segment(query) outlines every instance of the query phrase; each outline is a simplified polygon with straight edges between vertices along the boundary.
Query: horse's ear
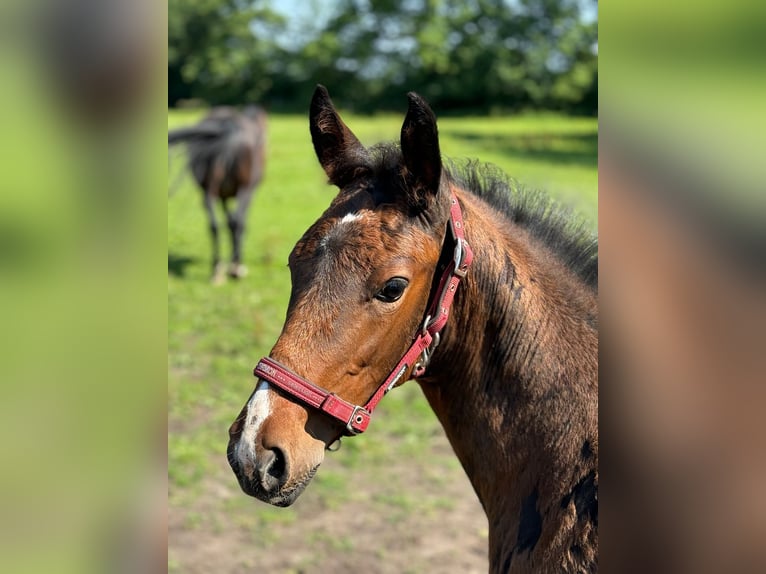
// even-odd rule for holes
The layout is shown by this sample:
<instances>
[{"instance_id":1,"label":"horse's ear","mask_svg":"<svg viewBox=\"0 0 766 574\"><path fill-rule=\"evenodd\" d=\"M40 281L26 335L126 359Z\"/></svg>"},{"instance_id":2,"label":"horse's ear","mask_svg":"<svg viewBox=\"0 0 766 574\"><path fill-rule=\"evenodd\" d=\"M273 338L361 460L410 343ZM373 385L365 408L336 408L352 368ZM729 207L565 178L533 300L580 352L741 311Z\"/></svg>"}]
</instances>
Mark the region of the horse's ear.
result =
<instances>
[{"instance_id":1,"label":"horse's ear","mask_svg":"<svg viewBox=\"0 0 766 574\"><path fill-rule=\"evenodd\" d=\"M416 203L421 205L430 203L430 199L438 192L442 168L438 137L438 133L435 115L424 99L414 92L408 93L409 107L401 131L401 146L404 163L410 177L410 183L416 196Z\"/></svg>"},{"instance_id":2,"label":"horse's ear","mask_svg":"<svg viewBox=\"0 0 766 574\"><path fill-rule=\"evenodd\" d=\"M336 110L326 88L321 85L317 85L312 100L310 110L310 129L315 152L320 163L332 184L342 187L349 182L358 168L367 165L367 151L341 119Z\"/></svg>"}]
</instances>

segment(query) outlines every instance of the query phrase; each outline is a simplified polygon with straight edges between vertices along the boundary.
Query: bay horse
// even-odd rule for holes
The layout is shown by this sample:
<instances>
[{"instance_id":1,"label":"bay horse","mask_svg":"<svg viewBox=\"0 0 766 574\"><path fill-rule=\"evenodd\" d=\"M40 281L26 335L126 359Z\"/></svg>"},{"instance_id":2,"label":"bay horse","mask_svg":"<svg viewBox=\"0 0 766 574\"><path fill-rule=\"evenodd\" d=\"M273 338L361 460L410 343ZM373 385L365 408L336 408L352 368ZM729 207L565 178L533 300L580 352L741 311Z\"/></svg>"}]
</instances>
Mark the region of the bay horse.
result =
<instances>
[{"instance_id":1,"label":"bay horse","mask_svg":"<svg viewBox=\"0 0 766 574\"><path fill-rule=\"evenodd\" d=\"M231 107L214 108L202 121L193 126L171 130L168 135L169 146L184 143L187 148L189 168L203 193L203 202L208 220L212 243L212 279L214 283L221 283L225 276L225 268L220 259L218 224L215 209L216 200L220 201L224 210L231 239L232 251L231 261L228 272L232 278L241 278L247 273L242 261L242 241L245 230L247 212L256 188L262 180L264 174L267 118L265 111L257 106L249 106L242 113ZM236 208L231 210L228 202L236 198Z\"/></svg>"},{"instance_id":2,"label":"bay horse","mask_svg":"<svg viewBox=\"0 0 766 574\"><path fill-rule=\"evenodd\" d=\"M256 388L229 430L228 460L244 492L279 507L292 504L311 480L324 457L340 437L365 431L375 405L389 390L412 378L417 381L437 416L486 513L489 525L490 572L592 572L597 570L598 480L598 377L597 240L541 194L512 190L508 179L485 165L442 163L435 115L423 99L411 92L399 146L384 143L366 149L339 117L325 87L317 86L310 108L310 129L316 154L330 181L341 190L324 213L300 238L289 257L292 287L284 328L269 356L258 363Z\"/></svg>"}]
</instances>

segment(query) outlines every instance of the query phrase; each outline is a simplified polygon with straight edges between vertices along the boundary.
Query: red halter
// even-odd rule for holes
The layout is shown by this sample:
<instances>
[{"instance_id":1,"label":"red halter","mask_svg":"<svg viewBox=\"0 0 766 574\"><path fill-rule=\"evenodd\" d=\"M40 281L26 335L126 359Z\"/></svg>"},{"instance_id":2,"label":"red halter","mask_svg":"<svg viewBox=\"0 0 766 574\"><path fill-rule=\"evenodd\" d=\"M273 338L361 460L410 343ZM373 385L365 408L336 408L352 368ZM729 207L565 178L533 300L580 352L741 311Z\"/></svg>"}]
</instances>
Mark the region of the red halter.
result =
<instances>
[{"instance_id":1,"label":"red halter","mask_svg":"<svg viewBox=\"0 0 766 574\"><path fill-rule=\"evenodd\" d=\"M462 213L454 192L451 197L449 229L455 244L453 259L443 273L420 330L414 337L413 343L391 372L364 406L354 405L303 378L269 357L262 358L254 370L254 375L271 383L301 402L316 408L346 425L344 435L352 436L365 431L369 424L371 414L383 396L398 383L410 366L415 365L411 375L415 378L424 375L432 354L440 340L440 332L446 324L451 306L460 281L464 277L473 258L472 250L465 239Z\"/></svg>"}]
</instances>

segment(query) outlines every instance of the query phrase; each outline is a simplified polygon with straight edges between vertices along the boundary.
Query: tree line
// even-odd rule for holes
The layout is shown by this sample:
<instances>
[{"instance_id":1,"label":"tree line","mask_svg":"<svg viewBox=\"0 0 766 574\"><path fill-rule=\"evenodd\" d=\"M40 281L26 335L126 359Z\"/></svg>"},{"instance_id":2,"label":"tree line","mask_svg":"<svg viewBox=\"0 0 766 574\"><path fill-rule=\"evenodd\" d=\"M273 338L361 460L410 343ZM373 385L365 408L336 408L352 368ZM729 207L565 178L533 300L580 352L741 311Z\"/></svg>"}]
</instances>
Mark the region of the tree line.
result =
<instances>
[{"instance_id":1,"label":"tree line","mask_svg":"<svg viewBox=\"0 0 766 574\"><path fill-rule=\"evenodd\" d=\"M531 109L559 110L579 114L597 114L597 26L595 0L312 0L287 2L296 13L287 15L273 2L252 0L168 0L169 48L168 61L169 105L174 106L192 99L210 105L258 103L277 111L304 111L315 83L324 83L345 107L361 112L400 108L404 92L417 90L438 109L458 113L487 113Z\"/></svg>"}]
</instances>

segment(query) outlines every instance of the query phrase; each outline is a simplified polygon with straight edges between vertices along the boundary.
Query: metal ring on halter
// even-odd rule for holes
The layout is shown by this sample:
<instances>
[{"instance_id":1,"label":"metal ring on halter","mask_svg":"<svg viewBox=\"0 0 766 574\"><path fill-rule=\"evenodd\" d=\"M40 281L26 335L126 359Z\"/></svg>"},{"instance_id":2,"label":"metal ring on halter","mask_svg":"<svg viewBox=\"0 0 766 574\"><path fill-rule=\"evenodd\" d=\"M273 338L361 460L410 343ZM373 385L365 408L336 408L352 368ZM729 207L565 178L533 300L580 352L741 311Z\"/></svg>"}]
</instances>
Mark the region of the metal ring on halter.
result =
<instances>
[{"instance_id":1,"label":"metal ring on halter","mask_svg":"<svg viewBox=\"0 0 766 574\"><path fill-rule=\"evenodd\" d=\"M341 437L338 437L331 443L326 447L326 450L330 452L337 452L340 448L342 445L341 441Z\"/></svg>"},{"instance_id":2,"label":"metal ring on halter","mask_svg":"<svg viewBox=\"0 0 766 574\"><path fill-rule=\"evenodd\" d=\"M427 331L428 325L432 318L430 314L425 317L421 329L421 335L425 336Z\"/></svg>"},{"instance_id":3,"label":"metal ring on halter","mask_svg":"<svg viewBox=\"0 0 766 574\"><path fill-rule=\"evenodd\" d=\"M439 345L440 343L440 332L438 332L433 335L433 339L431 344L429 347L429 354L433 354L433 353Z\"/></svg>"},{"instance_id":4,"label":"metal ring on halter","mask_svg":"<svg viewBox=\"0 0 766 574\"><path fill-rule=\"evenodd\" d=\"M453 255L453 259L455 264L455 269L459 268L462 261L463 255L463 241L461 238L457 238L455 247Z\"/></svg>"},{"instance_id":5,"label":"metal ring on halter","mask_svg":"<svg viewBox=\"0 0 766 574\"><path fill-rule=\"evenodd\" d=\"M440 343L440 333L436 332L433 336L433 339L430 345L425 349L424 349L414 367L414 371L425 371L429 364L431 359L431 356Z\"/></svg>"},{"instance_id":6,"label":"metal ring on halter","mask_svg":"<svg viewBox=\"0 0 766 574\"><path fill-rule=\"evenodd\" d=\"M467 268L461 270L461 266L464 258L464 248L465 242L462 238L457 238L456 243L455 249L453 257L454 263L454 269L452 273L457 276L461 278L465 277L467 273Z\"/></svg>"},{"instance_id":7,"label":"metal ring on halter","mask_svg":"<svg viewBox=\"0 0 766 574\"><path fill-rule=\"evenodd\" d=\"M424 350L416 362L413 369L413 374L416 376L420 376L424 373L427 366L429 360L427 356L427 350Z\"/></svg>"},{"instance_id":8,"label":"metal ring on halter","mask_svg":"<svg viewBox=\"0 0 766 574\"><path fill-rule=\"evenodd\" d=\"M431 357L436 349L440 343L440 333L434 333L432 341L428 348L423 352L426 353L426 362L424 366L427 368L428 364L430 363Z\"/></svg>"}]
</instances>

